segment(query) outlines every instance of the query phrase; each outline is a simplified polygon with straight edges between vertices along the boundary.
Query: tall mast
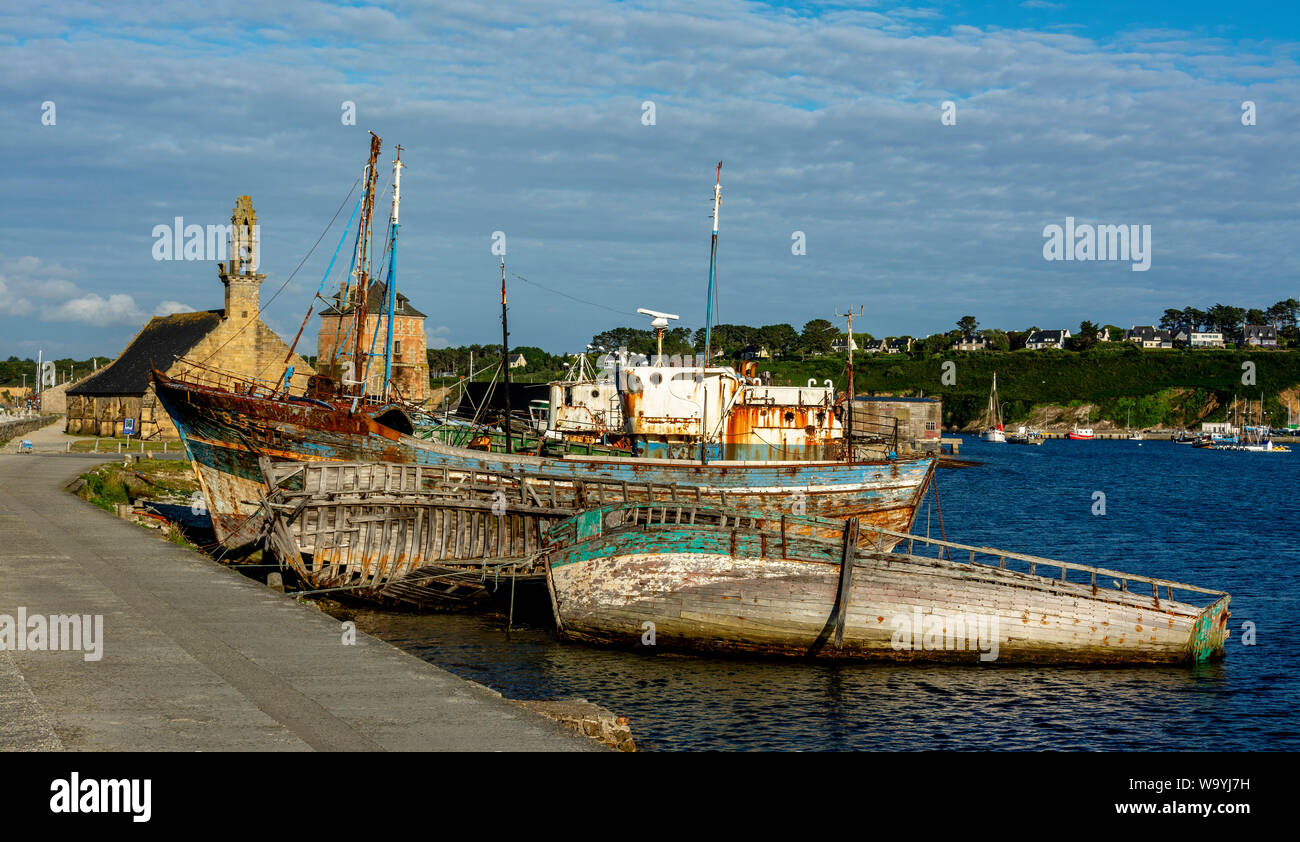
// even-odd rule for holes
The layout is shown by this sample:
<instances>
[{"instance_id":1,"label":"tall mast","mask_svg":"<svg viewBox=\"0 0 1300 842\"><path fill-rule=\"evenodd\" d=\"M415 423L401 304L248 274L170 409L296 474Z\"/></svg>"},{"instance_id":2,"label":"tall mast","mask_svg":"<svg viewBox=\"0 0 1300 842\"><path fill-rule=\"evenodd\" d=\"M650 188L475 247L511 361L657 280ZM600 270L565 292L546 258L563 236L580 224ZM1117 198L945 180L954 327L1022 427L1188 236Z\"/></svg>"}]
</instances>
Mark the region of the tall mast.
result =
<instances>
[{"instance_id":1,"label":"tall mast","mask_svg":"<svg viewBox=\"0 0 1300 842\"><path fill-rule=\"evenodd\" d=\"M503 338L502 367L505 390L505 445L507 453L512 453L512 440L510 375L507 315L507 304L504 254L501 259L501 293Z\"/></svg>"},{"instance_id":2,"label":"tall mast","mask_svg":"<svg viewBox=\"0 0 1300 842\"><path fill-rule=\"evenodd\" d=\"M362 218L358 232L357 282L354 289L354 327L355 337L353 358L356 396L364 396L368 363L363 368L362 361L366 315L365 311L369 288L373 213L374 209L374 190L377 178L376 164L382 141L372 130L370 150L366 172L365 198Z\"/></svg>"},{"instance_id":3,"label":"tall mast","mask_svg":"<svg viewBox=\"0 0 1300 842\"><path fill-rule=\"evenodd\" d=\"M720 197L721 192L720 181L720 172L723 161L719 161L716 170L715 192L712 218L713 220L709 276L706 311L705 357L703 367L704 378L702 382L703 391L701 423L701 463L707 463L707 369L711 361L711 331L716 269L716 251L718 234Z\"/></svg>"},{"instance_id":4,"label":"tall mast","mask_svg":"<svg viewBox=\"0 0 1300 842\"><path fill-rule=\"evenodd\" d=\"M1001 403L997 391L996 372L993 373L992 388L990 394L989 405L992 427L998 430L1002 430L1004 426L1001 414Z\"/></svg>"},{"instance_id":5,"label":"tall mast","mask_svg":"<svg viewBox=\"0 0 1300 842\"><path fill-rule=\"evenodd\" d=\"M855 392L854 377L853 352L855 348L852 327L854 316L862 314L863 310L861 304L856 314L850 306L846 314L840 314L836 311L836 317L845 317L847 321L848 339L847 348L848 354L847 375L846 410L844 426L844 435L847 443L846 454L847 461L853 461L852 426L853 401Z\"/></svg>"},{"instance_id":6,"label":"tall mast","mask_svg":"<svg viewBox=\"0 0 1300 842\"><path fill-rule=\"evenodd\" d=\"M400 171L403 165L400 160L401 144L395 147L397 154L394 164L394 181L389 260L387 279L387 330L385 352L385 363L383 397L387 401L391 385L393 348L394 343L395 291L395 254L397 249L400 203Z\"/></svg>"}]
</instances>

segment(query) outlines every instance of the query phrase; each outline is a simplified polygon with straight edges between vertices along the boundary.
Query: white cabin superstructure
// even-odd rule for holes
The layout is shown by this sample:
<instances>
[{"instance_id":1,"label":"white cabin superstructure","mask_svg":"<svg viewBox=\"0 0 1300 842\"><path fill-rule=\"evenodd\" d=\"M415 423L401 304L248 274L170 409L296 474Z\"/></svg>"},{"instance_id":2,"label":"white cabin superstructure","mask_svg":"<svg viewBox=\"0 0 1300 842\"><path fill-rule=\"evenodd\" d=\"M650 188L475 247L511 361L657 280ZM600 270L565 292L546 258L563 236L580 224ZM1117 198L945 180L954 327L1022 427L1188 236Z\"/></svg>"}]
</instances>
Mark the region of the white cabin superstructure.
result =
<instances>
[{"instance_id":1,"label":"white cabin superstructure","mask_svg":"<svg viewBox=\"0 0 1300 842\"><path fill-rule=\"evenodd\" d=\"M756 362L741 363L739 371L731 366L703 366L703 359L687 360L684 366L679 358L649 357L624 351L602 357L598 376L551 383L551 417L547 432L553 436L604 435L607 441L630 439L639 455L698 460L701 440L708 443L709 458L735 460L833 460L843 458L843 431L833 383L827 380L802 386L772 386L756 377Z\"/></svg>"}]
</instances>

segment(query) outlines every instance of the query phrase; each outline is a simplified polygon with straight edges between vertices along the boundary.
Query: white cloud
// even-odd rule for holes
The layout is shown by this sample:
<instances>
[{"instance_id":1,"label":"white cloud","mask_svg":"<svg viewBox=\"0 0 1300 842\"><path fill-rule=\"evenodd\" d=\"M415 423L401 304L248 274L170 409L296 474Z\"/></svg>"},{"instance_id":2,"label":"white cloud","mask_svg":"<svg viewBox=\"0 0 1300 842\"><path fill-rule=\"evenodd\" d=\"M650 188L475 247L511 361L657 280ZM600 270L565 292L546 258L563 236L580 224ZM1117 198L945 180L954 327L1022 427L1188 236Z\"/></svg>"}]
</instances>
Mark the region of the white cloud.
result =
<instances>
[{"instance_id":1,"label":"white cloud","mask_svg":"<svg viewBox=\"0 0 1300 842\"><path fill-rule=\"evenodd\" d=\"M194 312L193 308L189 306L176 301L168 300L160 303L155 309L153 315L158 316L167 316L179 313Z\"/></svg>"},{"instance_id":2,"label":"white cloud","mask_svg":"<svg viewBox=\"0 0 1300 842\"><path fill-rule=\"evenodd\" d=\"M1030 28L1059 14L1027 13L1011 28L919 21L906 9L880 14L835 5L810 16L734 0L701 9L686 0L616 3L579 0L489 6L465 0L387 10L289 1L213 20L200 8L165 1L141 11L82 9L93 27L54 8L15 18L2 88L63 91L79 112L60 110L57 128L15 118L0 139L0 156L30 163L0 174L9 195L49 198L0 209L0 230L26 250L75 269L33 258L0 269L7 286L0 312L81 311L88 291L111 313L114 293L130 290L134 300L220 306L220 290L207 263L153 261L149 233L156 222L225 223L235 194L252 192L263 229L264 302L307 252L361 168L368 126L385 135L384 161L397 141L408 145L398 279L413 304L456 326L455 342L496 342L500 328L486 243L491 230L509 232L511 269L584 299L667 309L701 320L713 162L726 158L718 294L725 320L757 324L825 317L827 300L871 300L880 316L862 329L881 334L933 332L974 307L982 323L1010 328L1093 319L1130 324L1152 320L1167 306L1208 306L1227 288L1246 307L1272 303L1277 278L1295 278L1295 260L1287 245L1300 173L1292 164L1300 89L1294 45L1194 31L1137 29L1096 37ZM1068 214L1098 222L1153 223L1157 240L1149 291L1103 266L1045 264L1038 231ZM524 287L510 293L519 344L579 348L597 331L638 321ZM352 211L351 202L276 307L301 312ZM1106 304L1102 312L1080 313L1068 298L1080 289ZM17 338L46 326L6 316L0 331ZM808 232L808 255L791 259L791 231ZM1259 125L1242 126L1240 102L1259 102ZM957 125L940 125L939 102L957 102ZM359 126L341 126L339 105L356 102ZM645 98L658 102L656 127L640 123ZM325 295L346 271L348 240ZM1060 0L1024 0L1025 7L1051 9ZM430 347L453 341L434 329Z\"/></svg>"},{"instance_id":3,"label":"white cloud","mask_svg":"<svg viewBox=\"0 0 1300 842\"><path fill-rule=\"evenodd\" d=\"M450 347L449 337L451 332L449 327L445 326L439 326L430 333L427 333L427 344L429 348L436 349L442 349Z\"/></svg>"},{"instance_id":4,"label":"white cloud","mask_svg":"<svg viewBox=\"0 0 1300 842\"><path fill-rule=\"evenodd\" d=\"M31 301L19 296L16 290L11 290L4 277L0 275L0 315L22 316L30 313L32 309Z\"/></svg>"},{"instance_id":5,"label":"white cloud","mask_svg":"<svg viewBox=\"0 0 1300 842\"><path fill-rule=\"evenodd\" d=\"M36 307L33 299L66 298L76 294L78 290L76 285L58 276L71 274L70 270L58 264L47 263L34 256L25 256L14 259L7 259L0 255L0 315L22 316L31 314Z\"/></svg>"},{"instance_id":6,"label":"white cloud","mask_svg":"<svg viewBox=\"0 0 1300 842\"><path fill-rule=\"evenodd\" d=\"M129 294L112 294L106 299L94 293L90 293L72 299L44 311L42 318L48 321L68 321L79 322L91 325L107 325L140 323L146 317Z\"/></svg>"},{"instance_id":7,"label":"white cloud","mask_svg":"<svg viewBox=\"0 0 1300 842\"><path fill-rule=\"evenodd\" d=\"M120 293L109 294L107 298L93 292L88 292L62 277L74 272L56 263L50 263L34 256L24 256L19 258L0 261L0 315L25 316L37 311L37 301L52 302L40 304L42 321L68 321L100 326L141 324L149 316L136 303L133 296ZM171 299L160 302L152 314L162 316L193 311L192 307Z\"/></svg>"}]
</instances>

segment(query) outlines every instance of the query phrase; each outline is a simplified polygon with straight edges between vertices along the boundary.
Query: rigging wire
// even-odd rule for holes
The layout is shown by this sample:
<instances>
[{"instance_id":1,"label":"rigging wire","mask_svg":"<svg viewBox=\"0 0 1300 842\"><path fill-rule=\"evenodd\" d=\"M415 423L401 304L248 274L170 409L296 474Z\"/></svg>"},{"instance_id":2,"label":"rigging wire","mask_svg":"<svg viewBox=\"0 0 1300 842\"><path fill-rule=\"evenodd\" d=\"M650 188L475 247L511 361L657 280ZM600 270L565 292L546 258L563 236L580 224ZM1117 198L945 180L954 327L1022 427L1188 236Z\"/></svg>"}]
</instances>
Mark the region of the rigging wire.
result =
<instances>
[{"instance_id":1,"label":"rigging wire","mask_svg":"<svg viewBox=\"0 0 1300 842\"><path fill-rule=\"evenodd\" d=\"M362 202L359 198L336 248L327 266L321 282L309 306L303 321L284 361L285 369L280 379L285 380L288 376L289 362L313 313L317 298L324 302L326 300L320 295L323 290L343 245L359 210ZM289 386L286 379L286 391Z\"/></svg>"},{"instance_id":2,"label":"rigging wire","mask_svg":"<svg viewBox=\"0 0 1300 842\"><path fill-rule=\"evenodd\" d=\"M338 334L342 326L342 314L347 310L343 303L346 299L347 295L351 288L350 282L355 271L349 273L349 280L348 284L339 300L340 308L340 320L335 332L336 340L330 363L331 367L337 361L351 335L353 325L349 324L346 331L343 335L342 341L338 341ZM360 360L354 360L354 376L361 375L363 385L368 375L369 357L368 353L364 375L361 370L361 364ZM354 249L352 265L354 271L358 257L361 252L361 226L359 226L357 240ZM390 173L389 181L374 202L380 202L387 194L392 182L392 177ZM362 305L363 309L368 302L369 289L361 291ZM381 272L383 269L383 263L388 251L387 244L380 259ZM369 251L373 251L373 238L374 230L372 222L371 227L371 237L372 243ZM373 353L373 339L372 341L371 353ZM365 313L363 311L363 327ZM390 210L390 224L391 222L391 208ZM390 231L390 244L391 242L391 229ZM372 278L368 283L373 282Z\"/></svg>"},{"instance_id":3,"label":"rigging wire","mask_svg":"<svg viewBox=\"0 0 1300 842\"><path fill-rule=\"evenodd\" d=\"M515 278L538 287L548 292L565 297L577 302L601 308L622 315L627 315L636 318L640 318L640 314L620 310L597 302L586 300L558 290L553 289L537 282L532 281L516 273L511 273Z\"/></svg>"},{"instance_id":4,"label":"rigging wire","mask_svg":"<svg viewBox=\"0 0 1300 842\"><path fill-rule=\"evenodd\" d=\"M358 177L329 222L325 227L316 241L295 268L265 304L259 302L259 306L252 320L249 321L199 363L204 365L252 324L257 323L261 315L288 285L315 251L324 237L332 227L360 180Z\"/></svg>"}]
</instances>

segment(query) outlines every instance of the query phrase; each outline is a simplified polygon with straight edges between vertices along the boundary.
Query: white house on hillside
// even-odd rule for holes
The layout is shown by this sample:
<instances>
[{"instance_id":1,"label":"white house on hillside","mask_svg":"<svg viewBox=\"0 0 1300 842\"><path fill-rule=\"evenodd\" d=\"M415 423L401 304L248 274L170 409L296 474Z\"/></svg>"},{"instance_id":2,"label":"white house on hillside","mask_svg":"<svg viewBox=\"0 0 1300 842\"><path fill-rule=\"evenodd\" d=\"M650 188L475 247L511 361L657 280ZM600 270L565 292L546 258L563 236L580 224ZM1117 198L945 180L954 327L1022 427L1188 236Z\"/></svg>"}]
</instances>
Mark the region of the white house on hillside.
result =
<instances>
[{"instance_id":1,"label":"white house on hillside","mask_svg":"<svg viewBox=\"0 0 1300 842\"><path fill-rule=\"evenodd\" d=\"M1037 330L1032 332L1026 340L1026 348L1032 350L1051 348L1064 349L1066 341L1072 336L1068 329L1059 330Z\"/></svg>"}]
</instances>

